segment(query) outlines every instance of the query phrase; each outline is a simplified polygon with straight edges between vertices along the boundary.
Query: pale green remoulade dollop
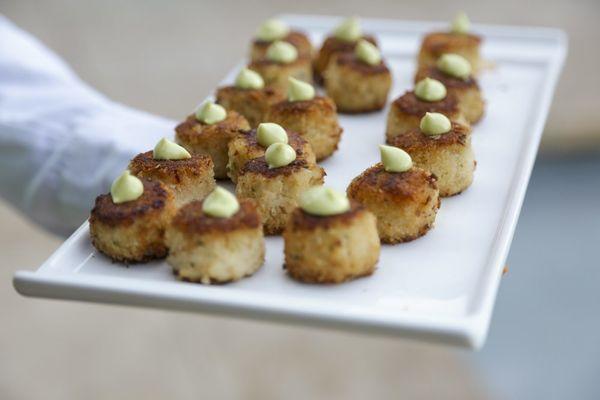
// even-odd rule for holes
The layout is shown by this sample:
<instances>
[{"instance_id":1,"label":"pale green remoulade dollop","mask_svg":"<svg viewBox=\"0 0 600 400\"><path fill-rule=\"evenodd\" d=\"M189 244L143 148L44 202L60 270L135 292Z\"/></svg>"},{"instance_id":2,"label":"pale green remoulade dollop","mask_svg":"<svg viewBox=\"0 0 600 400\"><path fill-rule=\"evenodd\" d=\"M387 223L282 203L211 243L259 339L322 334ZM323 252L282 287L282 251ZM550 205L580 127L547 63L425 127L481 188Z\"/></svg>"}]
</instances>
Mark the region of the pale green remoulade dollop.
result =
<instances>
[{"instance_id":1,"label":"pale green remoulade dollop","mask_svg":"<svg viewBox=\"0 0 600 400\"><path fill-rule=\"evenodd\" d=\"M341 214L350 210L350 202L345 193L338 191L334 189L322 186L318 186L307 190L300 196L299 203L300 207L308 214L319 216L328 216Z\"/></svg>"},{"instance_id":2,"label":"pale green remoulade dollop","mask_svg":"<svg viewBox=\"0 0 600 400\"><path fill-rule=\"evenodd\" d=\"M163 137L155 146L153 152L153 158L163 160L174 160L187 159L192 158L190 154L186 149L179 145Z\"/></svg>"},{"instance_id":3,"label":"pale green remoulade dollop","mask_svg":"<svg viewBox=\"0 0 600 400\"><path fill-rule=\"evenodd\" d=\"M412 167L412 160L409 154L403 150L397 147L386 145L380 145L379 148L380 148L381 160L384 167L385 171L390 172L404 172L410 170Z\"/></svg>"},{"instance_id":4,"label":"pale green remoulade dollop","mask_svg":"<svg viewBox=\"0 0 600 400\"><path fill-rule=\"evenodd\" d=\"M443 134L448 133L451 129L451 121L444 115L440 113L433 113L427 112L420 122L420 127L421 131L425 134L434 136Z\"/></svg>"},{"instance_id":5,"label":"pale green remoulade dollop","mask_svg":"<svg viewBox=\"0 0 600 400\"><path fill-rule=\"evenodd\" d=\"M465 58L460 55L448 53L441 56L438 60L436 64L437 68L441 71L448 75L465 80L468 79L471 74L471 65L469 61Z\"/></svg>"},{"instance_id":6,"label":"pale green remoulade dollop","mask_svg":"<svg viewBox=\"0 0 600 400\"><path fill-rule=\"evenodd\" d=\"M290 28L283 22L279 20L275 19L268 19L262 24L260 26L257 32L256 37L260 40L268 42L281 39L288 35Z\"/></svg>"},{"instance_id":7,"label":"pale green remoulade dollop","mask_svg":"<svg viewBox=\"0 0 600 400\"><path fill-rule=\"evenodd\" d=\"M414 92L417 98L424 101L432 102L439 101L445 98L447 94L447 90L443 83L437 80L430 78L425 78L417 83L415 86Z\"/></svg>"},{"instance_id":8,"label":"pale green remoulade dollop","mask_svg":"<svg viewBox=\"0 0 600 400\"><path fill-rule=\"evenodd\" d=\"M296 159L296 153L294 149L289 145L284 143L272 143L266 150L265 155L265 159L270 169L271 168L277 168L289 165L291 163Z\"/></svg>"},{"instance_id":9,"label":"pale green remoulade dollop","mask_svg":"<svg viewBox=\"0 0 600 400\"><path fill-rule=\"evenodd\" d=\"M349 17L343 21L334 29L333 33L336 38L345 41L350 42L354 42L359 39L362 35L362 31L358 17Z\"/></svg>"},{"instance_id":10,"label":"pale green remoulade dollop","mask_svg":"<svg viewBox=\"0 0 600 400\"><path fill-rule=\"evenodd\" d=\"M206 124L211 125L223 121L227 116L227 112L223 106L216 104L210 101L206 101L196 110L195 115L197 120Z\"/></svg>"},{"instance_id":11,"label":"pale green remoulade dollop","mask_svg":"<svg viewBox=\"0 0 600 400\"><path fill-rule=\"evenodd\" d=\"M217 186L204 200L202 204L202 211L209 216L219 218L228 218L234 215L239 211L240 207L238 200L232 193L221 187Z\"/></svg>"},{"instance_id":12,"label":"pale green remoulade dollop","mask_svg":"<svg viewBox=\"0 0 600 400\"><path fill-rule=\"evenodd\" d=\"M289 43L281 41L276 41L268 47L266 54L266 58L271 61L287 64L293 62L298 58L298 54L297 50L294 46Z\"/></svg>"},{"instance_id":13,"label":"pale green remoulade dollop","mask_svg":"<svg viewBox=\"0 0 600 400\"><path fill-rule=\"evenodd\" d=\"M288 90L288 99L290 102L312 100L315 96L315 91L314 87L310 84L291 77L287 79L289 83Z\"/></svg>"},{"instance_id":14,"label":"pale green remoulade dollop","mask_svg":"<svg viewBox=\"0 0 600 400\"><path fill-rule=\"evenodd\" d=\"M142 196L144 190L142 181L135 176L131 175L130 170L126 170L112 182L110 193L111 193L112 201L117 204L135 200Z\"/></svg>"},{"instance_id":15,"label":"pale green remoulade dollop","mask_svg":"<svg viewBox=\"0 0 600 400\"><path fill-rule=\"evenodd\" d=\"M381 60L381 54L378 48L374 45L366 40L363 39L359 41L355 49L355 54L358 59L363 62L367 64L372 66L380 64Z\"/></svg>"},{"instance_id":16,"label":"pale green remoulade dollop","mask_svg":"<svg viewBox=\"0 0 600 400\"><path fill-rule=\"evenodd\" d=\"M463 12L459 12L455 17L451 25L451 32L461 34L465 34L469 32L470 28L470 21L467 15Z\"/></svg>"},{"instance_id":17,"label":"pale green remoulade dollop","mask_svg":"<svg viewBox=\"0 0 600 400\"><path fill-rule=\"evenodd\" d=\"M255 71L251 70L247 68L243 68L236 77L235 82L235 87L242 89L264 89L264 81L260 74Z\"/></svg>"},{"instance_id":18,"label":"pale green remoulade dollop","mask_svg":"<svg viewBox=\"0 0 600 400\"><path fill-rule=\"evenodd\" d=\"M260 123L257 128L257 142L262 146L266 148L275 143L281 143L288 144L288 138L287 133L284 128L279 125L275 123Z\"/></svg>"}]
</instances>

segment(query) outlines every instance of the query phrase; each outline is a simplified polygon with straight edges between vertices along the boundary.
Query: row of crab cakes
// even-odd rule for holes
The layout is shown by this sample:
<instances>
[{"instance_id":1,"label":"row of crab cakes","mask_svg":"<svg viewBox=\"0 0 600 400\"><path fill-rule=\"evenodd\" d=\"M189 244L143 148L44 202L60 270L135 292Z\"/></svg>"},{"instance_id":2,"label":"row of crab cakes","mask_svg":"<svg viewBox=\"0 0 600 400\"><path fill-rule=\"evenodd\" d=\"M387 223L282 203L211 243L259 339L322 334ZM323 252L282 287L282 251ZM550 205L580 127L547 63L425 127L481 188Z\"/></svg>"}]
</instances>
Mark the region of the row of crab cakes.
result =
<instances>
[{"instance_id":1,"label":"row of crab cakes","mask_svg":"<svg viewBox=\"0 0 600 400\"><path fill-rule=\"evenodd\" d=\"M239 198L218 186L204 199L189 202L177 210L170 190L160 182L137 178L127 170L113 183L110 194L99 196L90 218L90 230L94 247L114 260L125 262L142 262L165 256L175 275L181 280L206 284L232 282L253 274L264 264L265 246L261 211L253 199ZM380 245L375 216L364 206L329 188L317 186L302 191L295 206L289 210L284 232L285 267L291 277L304 282L327 283L338 283L373 273L379 258ZM273 146L288 146L276 142ZM285 158L278 163L286 163Z\"/></svg>"},{"instance_id":2,"label":"row of crab cakes","mask_svg":"<svg viewBox=\"0 0 600 400\"><path fill-rule=\"evenodd\" d=\"M110 194L98 196L89 221L93 246L114 260L129 263L142 262L165 257L179 279L194 282L209 283L223 283L238 280L253 273L264 264L265 245L260 215L252 199L238 202L234 195L217 186L204 200L194 200L176 209L171 191L160 182L137 178L126 171L114 183Z\"/></svg>"},{"instance_id":3,"label":"row of crab cakes","mask_svg":"<svg viewBox=\"0 0 600 400\"><path fill-rule=\"evenodd\" d=\"M323 85L328 96L340 112L349 113L361 113L379 110L384 107L392 83L390 70L382 59L375 37L363 34L360 22L355 16L341 22L324 41L320 49L315 52L308 38L304 33L292 29L280 20L272 19L265 21L259 28L250 46L250 61L246 69L254 72L261 77L262 83L252 76L252 84L245 88L255 90L241 97L258 99L263 106L257 108L263 111L248 110L246 100L232 99L240 92L228 93L231 89L218 91L217 101L225 106L234 108L246 116L253 127L259 122L273 122L268 120L259 120L268 108L263 105L270 100L273 105L276 101L277 93L285 92L290 85L290 77L310 84L314 81Z\"/></svg>"}]
</instances>

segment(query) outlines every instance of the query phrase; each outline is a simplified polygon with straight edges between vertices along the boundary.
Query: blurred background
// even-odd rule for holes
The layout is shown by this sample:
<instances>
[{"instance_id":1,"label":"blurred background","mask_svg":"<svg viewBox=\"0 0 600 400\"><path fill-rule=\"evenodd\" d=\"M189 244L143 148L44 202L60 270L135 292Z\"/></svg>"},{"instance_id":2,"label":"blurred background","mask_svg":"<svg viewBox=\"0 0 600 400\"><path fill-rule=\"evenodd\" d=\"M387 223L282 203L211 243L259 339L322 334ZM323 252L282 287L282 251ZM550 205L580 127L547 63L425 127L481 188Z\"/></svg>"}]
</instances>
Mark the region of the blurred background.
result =
<instances>
[{"instance_id":1,"label":"blurred background","mask_svg":"<svg viewBox=\"0 0 600 400\"><path fill-rule=\"evenodd\" d=\"M490 2L472 1L302 1L219 2L138 0L104 1L46 1L0 0L0 12L61 55L85 81L118 102L179 120L215 86L246 51L248 41L261 20L278 13L305 13L406 19L450 20L457 10L466 10L474 22L561 27L569 34L570 48L508 261L509 271L502 283L486 347L477 353L399 340L158 311L20 298L11 286L12 273L20 268L34 269L56 249L63 239L46 233L0 201L0 261L0 399L209 398L286 399L356 398L449 399L596 399L600 398L600 271L596 247L600 244L600 94L597 44L600 37L600 1L543 0Z\"/></svg>"}]
</instances>

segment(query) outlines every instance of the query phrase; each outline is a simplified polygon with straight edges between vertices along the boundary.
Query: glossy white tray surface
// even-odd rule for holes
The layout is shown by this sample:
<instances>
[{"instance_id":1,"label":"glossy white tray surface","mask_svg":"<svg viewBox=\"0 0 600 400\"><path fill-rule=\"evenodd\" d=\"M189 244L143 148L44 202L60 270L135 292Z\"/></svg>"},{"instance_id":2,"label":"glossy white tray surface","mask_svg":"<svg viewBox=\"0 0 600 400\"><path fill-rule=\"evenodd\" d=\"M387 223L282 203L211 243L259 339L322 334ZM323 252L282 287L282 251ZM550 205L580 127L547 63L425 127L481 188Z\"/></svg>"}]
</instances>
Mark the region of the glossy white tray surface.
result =
<instances>
[{"instance_id":1,"label":"glossy white tray surface","mask_svg":"<svg viewBox=\"0 0 600 400\"><path fill-rule=\"evenodd\" d=\"M478 348L484 343L498 287L554 90L566 53L566 39L563 32L551 29L475 25L472 29L484 37L483 55L494 67L484 72L479 80L488 105L484 119L474 127L473 144L478 164L473 185L461 195L443 200L434 229L424 237L410 243L383 247L377 271L373 276L334 286L307 285L293 281L283 271L283 243L280 237L268 237L266 264L252 277L224 286L206 286L176 281L165 261L127 267L113 263L95 251L90 243L87 223L81 226L37 271L18 271L14 280L15 288L24 295L161 308L333 327L346 330L359 330ZM379 160L378 144L384 141L386 110L377 113L339 118L345 132L338 152L322 164L327 172L326 184L343 190L354 176ZM443 29L445 24L364 19L364 30L375 34L393 74L394 83L390 96L390 101L412 86L416 55L423 33L436 29ZM340 19L335 17L285 15L284 19L291 25L307 31L317 46L323 37ZM231 81L237 70L232 70L225 82Z\"/></svg>"}]
</instances>

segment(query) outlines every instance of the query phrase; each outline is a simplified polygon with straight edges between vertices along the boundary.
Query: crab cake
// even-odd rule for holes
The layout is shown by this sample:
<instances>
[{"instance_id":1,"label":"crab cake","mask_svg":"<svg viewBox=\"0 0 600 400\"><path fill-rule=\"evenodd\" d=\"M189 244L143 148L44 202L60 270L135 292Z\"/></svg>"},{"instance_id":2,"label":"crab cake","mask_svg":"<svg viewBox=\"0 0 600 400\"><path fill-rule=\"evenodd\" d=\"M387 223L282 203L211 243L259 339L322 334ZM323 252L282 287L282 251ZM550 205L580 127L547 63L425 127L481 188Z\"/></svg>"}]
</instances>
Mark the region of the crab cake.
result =
<instances>
[{"instance_id":1,"label":"crab cake","mask_svg":"<svg viewBox=\"0 0 600 400\"><path fill-rule=\"evenodd\" d=\"M175 197L176 206L178 207L192 200L202 199L215 188L214 169L214 165L210 156L197 154L191 155L190 158L178 159L156 159L153 155L153 150L137 155L130 163L128 168L133 175L150 180L159 181L172 190Z\"/></svg>"},{"instance_id":2,"label":"crab cake","mask_svg":"<svg viewBox=\"0 0 600 400\"><path fill-rule=\"evenodd\" d=\"M194 201L187 204L179 210L168 227L166 233L166 241L170 249L167 261L172 267L175 274L180 280L206 284L231 282L253 274L264 264L265 246L260 217L254 202L246 199L239 202L238 209L233 215L226 217L213 216L206 212L204 204L209 200L208 196L204 201Z\"/></svg>"},{"instance_id":3,"label":"crab cake","mask_svg":"<svg viewBox=\"0 0 600 400\"><path fill-rule=\"evenodd\" d=\"M353 17L345 19L332 33L332 34L325 39L314 61L313 66L316 81L323 85L324 73L332 59L336 56L342 53L353 53L357 44L362 39L368 41L377 47L377 42L373 36L363 34L358 19Z\"/></svg>"},{"instance_id":4,"label":"crab cake","mask_svg":"<svg viewBox=\"0 0 600 400\"><path fill-rule=\"evenodd\" d=\"M385 106L392 81L390 70L382 59L376 47L363 40L357 46L354 53L343 53L334 57L325 72L325 88L328 95L332 98L341 113L362 113L380 110Z\"/></svg>"},{"instance_id":5,"label":"crab cake","mask_svg":"<svg viewBox=\"0 0 600 400\"><path fill-rule=\"evenodd\" d=\"M339 283L372 274L376 267L380 252L380 241L378 236L375 216L363 206L356 202L350 200L347 208L339 209L335 213L317 214L300 207L296 208L291 214L283 235L284 240L285 268L288 274L296 280L309 283ZM319 188L325 190L329 188Z\"/></svg>"},{"instance_id":6,"label":"crab cake","mask_svg":"<svg viewBox=\"0 0 600 400\"><path fill-rule=\"evenodd\" d=\"M439 192L436 182L436 177L428 171L413 166L408 155L403 152L408 160L403 168L395 170L385 166L385 161L369 168L353 180L347 189L348 197L362 204L377 217L377 227L380 239L384 243L398 243L410 241L426 234L433 225L440 205ZM399 149L386 146L388 152L401 151Z\"/></svg>"},{"instance_id":7,"label":"crab cake","mask_svg":"<svg viewBox=\"0 0 600 400\"><path fill-rule=\"evenodd\" d=\"M273 105L268 114L267 120L279 124L289 131L296 132L309 142L318 160L322 160L330 156L337 149L343 129L339 126L336 104L327 96L314 96L314 89L308 84L301 82L296 82L292 79L291 85L307 85L312 91L312 95L296 98L292 93L288 94L288 99Z\"/></svg>"},{"instance_id":8,"label":"crab cake","mask_svg":"<svg viewBox=\"0 0 600 400\"><path fill-rule=\"evenodd\" d=\"M110 193L101 195L97 197L89 219L89 226L92 243L96 249L116 261L128 263L145 262L153 259L165 257L168 250L164 240L164 234L166 227L175 213L175 206L173 194L161 182L142 179L143 193L136 199L120 203L115 203Z\"/></svg>"},{"instance_id":9,"label":"crab cake","mask_svg":"<svg viewBox=\"0 0 600 400\"><path fill-rule=\"evenodd\" d=\"M482 41L481 37L469 32L470 27L470 23L467 16L463 13L459 13L453 23L451 31L447 32L434 32L426 35L423 39L418 56L418 69L430 66L435 66L437 61L443 54L450 53L459 54L468 60L476 74L481 68L480 46Z\"/></svg>"},{"instance_id":10,"label":"crab cake","mask_svg":"<svg viewBox=\"0 0 600 400\"><path fill-rule=\"evenodd\" d=\"M287 91L288 81L290 77L296 78L303 81L312 82L312 70L311 59L306 57L300 57L295 47L286 42L277 41L269 46L265 58L253 61L248 65L248 69L255 71L260 74L263 79L266 86L280 90L285 93Z\"/></svg>"},{"instance_id":11,"label":"crab cake","mask_svg":"<svg viewBox=\"0 0 600 400\"><path fill-rule=\"evenodd\" d=\"M390 145L401 148L410 155L415 166L431 172L436 175L440 196L446 197L458 194L470 186L473 180L473 175L476 164L471 144L470 126L459 123L448 121L449 129L446 133L434 135L424 133L422 129L416 128L389 140Z\"/></svg>"},{"instance_id":12,"label":"crab cake","mask_svg":"<svg viewBox=\"0 0 600 400\"><path fill-rule=\"evenodd\" d=\"M176 132L175 137L176 142L193 154L207 155L211 157L213 164L215 178L220 179L227 178L228 148L229 141L239 132L249 130L250 126L245 118L233 110L226 112L225 118L217 122L209 123L198 118L197 114L193 114L175 128Z\"/></svg>"},{"instance_id":13,"label":"crab cake","mask_svg":"<svg viewBox=\"0 0 600 400\"><path fill-rule=\"evenodd\" d=\"M444 86L444 94L442 98L434 100L429 100L419 97L416 86L415 90L407 92L395 100L390 106L387 119L386 136L388 142L396 136L401 135L411 130L418 129L422 118L427 112L441 113L447 116L450 120L458 122L467 123L460 109L458 99L451 93L446 94ZM431 81L435 80L426 78L419 82ZM436 81L443 87L442 82Z\"/></svg>"},{"instance_id":14,"label":"crab cake","mask_svg":"<svg viewBox=\"0 0 600 400\"><path fill-rule=\"evenodd\" d=\"M298 199L301 193L314 186L322 185L325 173L323 169L315 164L309 164L305 159L301 159L295 156L286 159L287 164L275 167L268 159L272 148L276 150L279 144L283 148L287 147L285 151L294 151L291 146L280 143L274 143L265 151L265 156L253 159L247 162L241 170L237 180L236 195L240 198L250 198L256 201L263 220L265 234L274 235L282 232L286 224L289 215L298 204Z\"/></svg>"},{"instance_id":15,"label":"crab cake","mask_svg":"<svg viewBox=\"0 0 600 400\"><path fill-rule=\"evenodd\" d=\"M311 43L307 36L302 32L290 29L286 24L279 20L275 19L269 19L260 26L251 46L250 56L253 61L259 60L265 58L268 47L276 40L280 40L289 43L295 47L300 57L311 58L313 51Z\"/></svg>"},{"instance_id":16,"label":"crab cake","mask_svg":"<svg viewBox=\"0 0 600 400\"><path fill-rule=\"evenodd\" d=\"M257 135L257 128L252 130L238 133L229 143L228 158L229 158L228 171L228 177L235 183L242 168L250 160L264 156L267 146L260 145ZM316 161L315 154L310 144L298 134L290 131L286 131L287 137L287 142L296 152L296 156L298 160L304 160L309 165L315 165Z\"/></svg>"}]
</instances>

